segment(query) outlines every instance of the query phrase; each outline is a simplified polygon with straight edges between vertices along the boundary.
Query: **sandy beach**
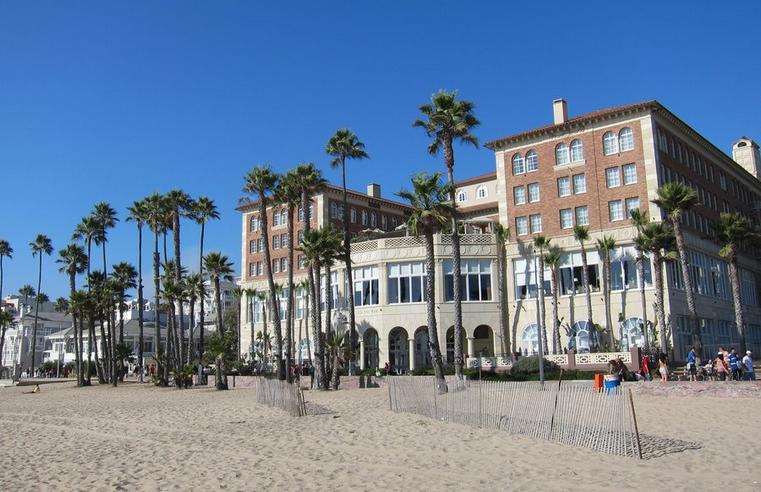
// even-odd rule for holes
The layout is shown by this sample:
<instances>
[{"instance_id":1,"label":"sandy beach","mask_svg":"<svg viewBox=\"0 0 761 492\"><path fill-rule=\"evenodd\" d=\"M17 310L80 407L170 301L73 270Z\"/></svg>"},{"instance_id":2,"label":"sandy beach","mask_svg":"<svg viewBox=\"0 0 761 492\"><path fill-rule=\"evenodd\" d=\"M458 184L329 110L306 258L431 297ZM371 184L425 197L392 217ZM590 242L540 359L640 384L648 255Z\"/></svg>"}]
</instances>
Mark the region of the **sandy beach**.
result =
<instances>
[{"instance_id":1,"label":"sandy beach","mask_svg":"<svg viewBox=\"0 0 761 492\"><path fill-rule=\"evenodd\" d=\"M255 404L253 390L241 389L224 392L203 388L181 391L128 383L118 388L103 387L77 388L69 384L44 385L40 394L25 394L31 387L0 388L0 490L258 490L275 487L279 490L457 490L469 489L516 490L539 485L545 490L630 490L646 487L674 490L705 490L720 483L734 490L761 490L761 401L753 393L731 399L708 396L676 396L667 391L637 393L635 400L641 433L700 443L701 449L688 450L642 461L611 456L503 433L439 422L414 415L389 412L386 392L382 389L306 393L311 415L295 419L278 410Z\"/></svg>"}]
</instances>

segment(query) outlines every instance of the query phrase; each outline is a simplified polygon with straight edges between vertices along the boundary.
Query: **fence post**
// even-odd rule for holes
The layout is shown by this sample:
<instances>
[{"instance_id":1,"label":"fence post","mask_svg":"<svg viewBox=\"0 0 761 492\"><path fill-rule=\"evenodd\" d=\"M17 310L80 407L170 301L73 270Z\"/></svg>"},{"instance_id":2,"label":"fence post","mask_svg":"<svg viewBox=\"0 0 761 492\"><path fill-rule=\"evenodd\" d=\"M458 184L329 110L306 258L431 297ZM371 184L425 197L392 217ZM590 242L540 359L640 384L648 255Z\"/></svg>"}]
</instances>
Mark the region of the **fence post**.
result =
<instances>
[{"instance_id":1,"label":"fence post","mask_svg":"<svg viewBox=\"0 0 761 492\"><path fill-rule=\"evenodd\" d=\"M635 437L636 449L637 455L639 459L642 459L642 454L639 434L638 431L638 427L635 410L633 402L632 390L628 388L628 393L630 406L633 420Z\"/></svg>"}]
</instances>

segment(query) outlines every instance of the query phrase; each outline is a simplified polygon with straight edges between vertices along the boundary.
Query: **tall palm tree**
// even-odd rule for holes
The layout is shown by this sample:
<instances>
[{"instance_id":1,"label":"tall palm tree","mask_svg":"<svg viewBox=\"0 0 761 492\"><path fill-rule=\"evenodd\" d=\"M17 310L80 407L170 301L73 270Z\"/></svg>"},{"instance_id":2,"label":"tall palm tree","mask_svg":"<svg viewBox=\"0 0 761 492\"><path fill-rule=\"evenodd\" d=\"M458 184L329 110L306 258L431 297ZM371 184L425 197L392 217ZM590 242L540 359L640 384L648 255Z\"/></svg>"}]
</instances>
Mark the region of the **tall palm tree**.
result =
<instances>
[{"instance_id":1,"label":"tall palm tree","mask_svg":"<svg viewBox=\"0 0 761 492\"><path fill-rule=\"evenodd\" d=\"M544 381L543 361L544 355L548 353L545 307L544 276L544 251L550 248L550 243L551 239L541 235L536 235L533 239L533 243L534 249L538 251L536 255L538 262L538 266L536 272L536 277L538 296L538 308L540 325L537 330L538 334L538 339L539 355L541 363L540 382Z\"/></svg>"},{"instance_id":2,"label":"tall palm tree","mask_svg":"<svg viewBox=\"0 0 761 492\"><path fill-rule=\"evenodd\" d=\"M598 252L603 264L603 294L606 322L606 326L610 333L610 345L612 351L616 351L614 329L612 324L610 300L611 294L611 255L616 246L615 239L609 236L604 236L596 241Z\"/></svg>"},{"instance_id":3,"label":"tall palm tree","mask_svg":"<svg viewBox=\"0 0 761 492\"><path fill-rule=\"evenodd\" d=\"M288 382L292 382L291 369L291 365L293 356L292 349L294 334L293 318L295 294L294 275L294 239L295 226L294 213L301 200L301 191L299 185L300 176L295 169L284 175L280 181L276 192L278 200L286 205L288 218L287 249L288 277L287 284L288 300L287 298L286 317L286 378Z\"/></svg>"},{"instance_id":4,"label":"tall palm tree","mask_svg":"<svg viewBox=\"0 0 761 492\"><path fill-rule=\"evenodd\" d=\"M681 183L674 182L664 184L657 189L657 198L651 202L659 206L673 230L682 274L682 279L686 296L688 312L691 322L692 343L697 353L702 353L702 339L699 320L697 312L695 296L687 251L685 244L681 221L683 215L688 212L699 204L697 192L691 187Z\"/></svg>"},{"instance_id":5,"label":"tall palm tree","mask_svg":"<svg viewBox=\"0 0 761 492\"><path fill-rule=\"evenodd\" d=\"M204 266L209 275L213 285L216 307L216 318L217 332L220 337L224 337L224 328L222 312L221 290L220 279L232 280L233 265L226 256L218 252L209 252L204 259ZM224 360L223 356L217 356L217 367L215 373L215 381L217 389L226 389L227 386L225 373Z\"/></svg>"},{"instance_id":6,"label":"tall palm tree","mask_svg":"<svg viewBox=\"0 0 761 492\"><path fill-rule=\"evenodd\" d=\"M327 377L323 350L325 349L321 326L322 322L322 317L320 301L320 289L319 282L324 245L324 235L321 229L315 230L311 229L305 231L299 248L303 253L306 264L310 270L309 282L312 305L311 313L312 317L312 336L314 343L313 363L315 372L316 388L323 389L326 385ZM312 275L316 272L316 278Z\"/></svg>"},{"instance_id":7,"label":"tall palm tree","mask_svg":"<svg viewBox=\"0 0 761 492\"><path fill-rule=\"evenodd\" d=\"M441 90L431 97L431 103L422 105L419 109L425 118L414 121L413 126L423 128L428 136L434 138L428 147L428 152L433 156L443 151L450 190L450 200L456 208L454 169L455 161L453 144L455 140L478 147L478 140L470 131L480 124L474 113L474 103L457 99L457 91L448 92ZM461 380L464 363L462 341L462 314L460 285L461 281L461 259L459 234L456 211L452 219L453 272L454 330L454 352L456 376Z\"/></svg>"},{"instance_id":8,"label":"tall palm tree","mask_svg":"<svg viewBox=\"0 0 761 492\"><path fill-rule=\"evenodd\" d=\"M267 351L269 344L270 337L267 330L268 326L266 313L267 293L263 291L258 291L255 295L261 306L262 313L263 331L262 329L264 342L263 351L263 356L265 363L267 360Z\"/></svg>"},{"instance_id":9,"label":"tall palm tree","mask_svg":"<svg viewBox=\"0 0 761 492\"><path fill-rule=\"evenodd\" d=\"M193 206L193 219L200 227L200 232L199 273L203 282L204 276L204 246L205 226L208 221L214 219L219 219L220 215L213 200L204 196L200 196ZM200 297L199 323L200 327L199 336L199 353L201 356L204 352L205 301L205 297Z\"/></svg>"},{"instance_id":10,"label":"tall palm tree","mask_svg":"<svg viewBox=\"0 0 761 492\"><path fill-rule=\"evenodd\" d=\"M87 386L91 383L89 374L92 363L91 357L92 351L88 349L86 370L84 369L85 363L81 360L84 356L83 344L84 332L84 318L90 316L92 312L92 297L89 292L82 290L78 290L71 294L70 301L70 308L74 319L80 321L79 338L79 345L76 350L81 354L80 358L80 363L82 367L79 368L78 379L78 385L80 385L79 379L81 378L81 385ZM88 334L88 347L93 345L93 340Z\"/></svg>"},{"instance_id":11,"label":"tall palm tree","mask_svg":"<svg viewBox=\"0 0 761 492\"><path fill-rule=\"evenodd\" d=\"M583 287L586 299L587 317L587 324L588 330L592 330L593 325L592 312L591 289L589 278L589 268L585 243L590 240L589 228L586 226L575 225L573 230L574 232L574 238L579 242L581 251L582 267Z\"/></svg>"},{"instance_id":12,"label":"tall palm tree","mask_svg":"<svg viewBox=\"0 0 761 492\"><path fill-rule=\"evenodd\" d=\"M650 222L643 227L640 233L635 239L635 244L645 252L651 253L653 260L653 279L655 286L656 310L656 318L659 330L660 351L666 354L668 350L663 285L663 266L665 262L676 259L675 247L676 243L673 230L669 224L662 222Z\"/></svg>"},{"instance_id":13,"label":"tall palm tree","mask_svg":"<svg viewBox=\"0 0 761 492\"><path fill-rule=\"evenodd\" d=\"M441 185L441 173L427 174L422 172L411 179L412 191L401 191L397 195L410 203L412 209L407 222L408 229L414 236L424 236L426 251L426 300L429 350L434 369L437 385L437 391L442 394L447 392L447 386L444 378L443 363L439 342L435 306L435 267L434 234L445 229L452 219L455 210L451 197L450 191L451 185Z\"/></svg>"},{"instance_id":14,"label":"tall palm tree","mask_svg":"<svg viewBox=\"0 0 761 492\"><path fill-rule=\"evenodd\" d=\"M244 293L246 300L246 317L250 326L250 343L249 352L253 357L256 339L255 334L255 323L254 300L257 295L257 290L253 288L244 288Z\"/></svg>"},{"instance_id":15,"label":"tall palm tree","mask_svg":"<svg viewBox=\"0 0 761 492\"><path fill-rule=\"evenodd\" d=\"M280 314L276 303L275 286L269 246L267 207L270 200L270 195L276 188L280 178L267 166L256 166L244 178L245 183L242 191L256 196L259 208L265 259L265 266L270 294L270 309L273 321L275 342L279 349L277 354L275 354L277 366L277 377L281 380L285 380L284 368L282 362L282 336Z\"/></svg>"},{"instance_id":16,"label":"tall palm tree","mask_svg":"<svg viewBox=\"0 0 761 492\"><path fill-rule=\"evenodd\" d=\"M311 361L312 357L310 340L309 335L309 306L310 296L309 281L307 277L297 284L297 288L301 290L304 294L304 307L299 325L299 335L298 339L299 345L299 354L301 354L302 328L302 323L303 321L306 336L307 352L307 359Z\"/></svg>"},{"instance_id":17,"label":"tall palm tree","mask_svg":"<svg viewBox=\"0 0 761 492\"><path fill-rule=\"evenodd\" d=\"M558 273L561 261L561 252L559 246L553 245L549 247L544 255L544 264L550 271L550 288L552 300L552 318L553 322L552 341L552 354L562 353L560 339L560 321L558 313L559 307L558 282Z\"/></svg>"},{"instance_id":18,"label":"tall palm tree","mask_svg":"<svg viewBox=\"0 0 761 492\"><path fill-rule=\"evenodd\" d=\"M137 280L138 308L138 326L139 328L137 366L139 377L139 382L144 382L143 375L144 356L143 352L144 344L144 306L143 287L142 264L142 258L143 226L149 221L150 215L150 211L146 200L134 201L133 205L127 208L129 214L126 220L135 222L138 233L138 257Z\"/></svg>"},{"instance_id":19,"label":"tall palm tree","mask_svg":"<svg viewBox=\"0 0 761 492\"><path fill-rule=\"evenodd\" d=\"M160 341L161 337L160 308L161 291L160 280L160 268L161 258L159 250L159 237L164 229L164 219L165 202L163 198L160 194L155 193L144 199L147 215L146 222L153 233L153 270L154 294L155 334L154 359L157 365L156 370L159 386L166 386L168 383L164 377L163 362L160 356ZM169 343L168 329L167 331L165 344Z\"/></svg>"},{"instance_id":20,"label":"tall palm tree","mask_svg":"<svg viewBox=\"0 0 761 492\"><path fill-rule=\"evenodd\" d=\"M188 298L190 319L189 322L189 340L186 360L188 365L192 364L195 359L195 345L194 341L195 331L195 301L200 299L200 309L203 310L203 305L206 293L203 277L200 273L195 273L187 276L184 283L185 291L185 298Z\"/></svg>"},{"instance_id":21,"label":"tall palm tree","mask_svg":"<svg viewBox=\"0 0 761 492\"><path fill-rule=\"evenodd\" d=\"M83 247L76 244L69 244L67 247L59 251L59 259L55 261L60 265L59 272L69 274L70 301L73 306L76 289L76 275L84 273L86 270L87 258ZM72 315L72 320L74 332L75 346L75 362L77 373L77 383L79 387L85 384L81 358L82 346L82 334L80 330L80 322L83 326L82 320L77 309L72 308L70 311Z\"/></svg>"},{"instance_id":22,"label":"tall palm tree","mask_svg":"<svg viewBox=\"0 0 761 492\"><path fill-rule=\"evenodd\" d=\"M333 302L331 282L332 272L332 268L337 260L341 259L346 252L342 245L342 234L334 227L330 225L320 229L322 236L322 256L320 261L324 268L326 282L325 290L326 294L325 309L325 336L326 340L330 340L333 334L331 307ZM332 367L332 381L333 389L338 389L338 367ZM332 362L328 353L325 353L325 367L332 366ZM326 390L328 381L325 380Z\"/></svg>"},{"instance_id":23,"label":"tall palm tree","mask_svg":"<svg viewBox=\"0 0 761 492\"><path fill-rule=\"evenodd\" d=\"M92 322L97 319L99 323L101 352L98 361L100 367L99 384L106 384L110 379L110 366L111 356L108 350L105 318L108 316L111 304L111 300L106 300L107 292L106 284L108 280L101 270L92 270L88 277L88 289L92 297L92 304L93 312L91 316ZM93 337L93 345L97 339ZM96 350L96 360L99 354Z\"/></svg>"},{"instance_id":24,"label":"tall palm tree","mask_svg":"<svg viewBox=\"0 0 761 492\"><path fill-rule=\"evenodd\" d=\"M509 302L507 290L507 259L506 244L509 240L510 236L510 228L498 223L494 225L497 248L498 276L499 320L499 328L503 339L502 348L503 354L510 354L511 361L515 362L515 349L512 344L515 343L515 336L511 339L509 325Z\"/></svg>"},{"instance_id":25,"label":"tall palm tree","mask_svg":"<svg viewBox=\"0 0 761 492\"><path fill-rule=\"evenodd\" d=\"M32 335L30 365L30 374L34 375L36 348L36 339L39 312L42 271L43 256L46 255L50 256L53 251L51 240L46 236L42 234L38 234L33 242L29 243L33 256L39 256L38 277L37 289L38 294L36 298L34 321Z\"/></svg>"},{"instance_id":26,"label":"tall palm tree","mask_svg":"<svg viewBox=\"0 0 761 492\"><path fill-rule=\"evenodd\" d=\"M174 189L167 193L166 198L171 212L174 250L174 261L177 267L175 271L175 281L178 285L182 283L181 244L181 236L180 231L181 221L181 217L194 217L195 203L190 196L182 190ZM184 332L183 301L181 296L177 303L178 315L178 331L179 353L182 354L184 350ZM182 357L179 362L181 363Z\"/></svg>"},{"instance_id":27,"label":"tall palm tree","mask_svg":"<svg viewBox=\"0 0 761 492\"><path fill-rule=\"evenodd\" d=\"M4 279L3 262L3 258L6 257L12 260L13 249L8 241L4 240L0 240L0 302L2 302L3 296L3 283ZM0 359L2 356L4 345L5 335L7 327L10 323L4 323L0 325Z\"/></svg>"},{"instance_id":28,"label":"tall palm tree","mask_svg":"<svg viewBox=\"0 0 761 492\"><path fill-rule=\"evenodd\" d=\"M241 341L242 319L242 305L244 294L244 290L241 286L237 286L232 289L233 296L236 302L237 321L236 334L236 359L240 360L241 356Z\"/></svg>"},{"instance_id":29,"label":"tall palm tree","mask_svg":"<svg viewBox=\"0 0 761 492\"><path fill-rule=\"evenodd\" d=\"M347 197L346 174L346 159L355 159L359 160L369 158L364 145L352 131L346 128L341 128L333 135L326 146L326 153L332 156L331 167L336 168L340 167L342 175L342 214L344 238L344 251L346 285L353 286L353 281L351 259L351 238L349 230L349 213ZM355 308L353 295L347 295L349 311L349 320L350 346L354 345L354 336L356 329Z\"/></svg>"},{"instance_id":30,"label":"tall palm tree","mask_svg":"<svg viewBox=\"0 0 761 492\"><path fill-rule=\"evenodd\" d=\"M647 257L644 250L640 248L638 242L635 240L635 248L637 255L636 261L637 265L639 280L639 287L641 304L642 318L642 326L645 350L648 351L650 347L650 343L648 331L647 304L645 293L645 262L649 261L649 257ZM642 211L639 209L634 209L630 211L630 218L632 225L636 228L638 236L642 234L642 230L649 223L647 211Z\"/></svg>"},{"instance_id":31,"label":"tall palm tree","mask_svg":"<svg viewBox=\"0 0 761 492\"><path fill-rule=\"evenodd\" d=\"M92 247L93 243L99 244L102 239L101 229L96 218L89 216L83 218L75 228L72 239L76 241L84 241L86 246L87 266L86 274L88 294L92 292L90 279L92 262ZM103 369L101 365L96 341L95 330L95 317L93 312L88 311L88 364L91 362L92 352L94 352L96 364L95 365L98 379L101 384L105 383L105 378ZM89 298L89 302L82 305L90 310L94 309L94 302ZM91 383L90 372L89 368L86 375L87 379L87 386ZM103 338L100 343L104 343Z\"/></svg>"},{"instance_id":32,"label":"tall palm tree","mask_svg":"<svg viewBox=\"0 0 761 492\"><path fill-rule=\"evenodd\" d=\"M117 212L106 202L100 202L96 204L91 215L98 225L99 230L99 234L96 238L96 244L100 244L102 248L103 270L104 275L108 277L106 257L106 244L108 240L108 230L113 228L119 220L117 217ZM108 334L112 333L115 322L115 312L108 312L106 315L106 321L109 326ZM112 352L115 344L109 335L107 343L107 353L113 361Z\"/></svg>"},{"instance_id":33,"label":"tall palm tree","mask_svg":"<svg viewBox=\"0 0 761 492\"><path fill-rule=\"evenodd\" d=\"M736 320L736 325L740 338L741 354L746 351L746 335L740 276L737 257L739 248L747 247L753 241L760 240L761 236L755 226L745 217L738 213L721 213L719 220L713 225L712 238L721 246L720 254L729 263L729 273Z\"/></svg>"},{"instance_id":34,"label":"tall palm tree","mask_svg":"<svg viewBox=\"0 0 761 492\"><path fill-rule=\"evenodd\" d=\"M124 310L123 303L127 297L126 290L137 288L137 271L134 266L126 262L121 262L113 266L112 271L112 277L115 281L115 285L118 290L117 294L119 301L118 305L119 317L119 343L124 344L124 323L123 314Z\"/></svg>"}]
</instances>

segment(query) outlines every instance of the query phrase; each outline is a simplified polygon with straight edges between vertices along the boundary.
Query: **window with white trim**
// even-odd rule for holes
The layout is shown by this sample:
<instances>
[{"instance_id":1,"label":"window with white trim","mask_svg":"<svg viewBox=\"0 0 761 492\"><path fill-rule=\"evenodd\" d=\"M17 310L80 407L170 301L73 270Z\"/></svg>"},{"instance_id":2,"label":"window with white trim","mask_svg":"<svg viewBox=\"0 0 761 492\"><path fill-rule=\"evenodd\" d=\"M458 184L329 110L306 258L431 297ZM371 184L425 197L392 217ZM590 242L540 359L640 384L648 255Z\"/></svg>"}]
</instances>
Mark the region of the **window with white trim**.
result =
<instances>
[{"instance_id":1,"label":"window with white trim","mask_svg":"<svg viewBox=\"0 0 761 492\"><path fill-rule=\"evenodd\" d=\"M632 163L622 165L623 179L624 186L625 185L633 184L637 183L637 177L636 164Z\"/></svg>"},{"instance_id":2,"label":"window with white trim","mask_svg":"<svg viewBox=\"0 0 761 492\"><path fill-rule=\"evenodd\" d=\"M580 139L576 139L571 142L570 149L570 153L571 161L575 163L578 162L582 162L584 159L584 155L583 144Z\"/></svg>"},{"instance_id":3,"label":"window with white trim","mask_svg":"<svg viewBox=\"0 0 761 492\"><path fill-rule=\"evenodd\" d=\"M528 220L526 216L522 216L520 217L516 217L515 221L516 223L516 234L519 236L528 234Z\"/></svg>"},{"instance_id":4,"label":"window with white trim","mask_svg":"<svg viewBox=\"0 0 761 492\"><path fill-rule=\"evenodd\" d=\"M629 197L631 198L626 198L625 203L627 214L627 218L630 218L631 216L632 211L635 210L639 209L640 202L639 201L639 197Z\"/></svg>"},{"instance_id":5,"label":"window with white trim","mask_svg":"<svg viewBox=\"0 0 761 492\"><path fill-rule=\"evenodd\" d=\"M414 262L412 263L396 263L387 265L388 277L388 301L390 304L403 303L417 303L426 301L426 271L424 262Z\"/></svg>"},{"instance_id":6,"label":"window with white trim","mask_svg":"<svg viewBox=\"0 0 761 492\"><path fill-rule=\"evenodd\" d=\"M285 257L281 258L281 272L287 272L287 259L288 258Z\"/></svg>"},{"instance_id":7,"label":"window with white trim","mask_svg":"<svg viewBox=\"0 0 761 492\"><path fill-rule=\"evenodd\" d=\"M379 274L377 266L358 267L353 271L354 283L354 301L356 306L375 305L379 304Z\"/></svg>"},{"instance_id":8,"label":"window with white trim","mask_svg":"<svg viewBox=\"0 0 761 492\"><path fill-rule=\"evenodd\" d=\"M356 208L352 207L351 206L350 213L350 222L352 223L356 223L357 221L357 213Z\"/></svg>"},{"instance_id":9,"label":"window with white trim","mask_svg":"<svg viewBox=\"0 0 761 492\"><path fill-rule=\"evenodd\" d=\"M275 211L273 211L272 216L272 227L278 227L280 224L280 216L279 212Z\"/></svg>"},{"instance_id":10,"label":"window with white trim","mask_svg":"<svg viewBox=\"0 0 761 492\"><path fill-rule=\"evenodd\" d=\"M276 234L275 234L272 239L272 249L275 250L279 249L280 247L280 236Z\"/></svg>"},{"instance_id":11,"label":"window with white trim","mask_svg":"<svg viewBox=\"0 0 761 492\"><path fill-rule=\"evenodd\" d=\"M542 219L540 214L534 214L530 216L530 223L531 233L533 234L537 233L542 232Z\"/></svg>"},{"instance_id":12,"label":"window with white trim","mask_svg":"<svg viewBox=\"0 0 761 492\"><path fill-rule=\"evenodd\" d=\"M570 179L568 176L557 178L558 196L560 197L571 196Z\"/></svg>"},{"instance_id":13,"label":"window with white trim","mask_svg":"<svg viewBox=\"0 0 761 492\"><path fill-rule=\"evenodd\" d=\"M467 201L467 195L465 191L464 190L460 190L457 194L457 202L463 202Z\"/></svg>"},{"instance_id":14,"label":"window with white trim","mask_svg":"<svg viewBox=\"0 0 761 492\"><path fill-rule=\"evenodd\" d=\"M478 199L482 199L487 197L488 193L487 188L485 185L480 185L476 190L476 196Z\"/></svg>"},{"instance_id":15,"label":"window with white trim","mask_svg":"<svg viewBox=\"0 0 761 492\"><path fill-rule=\"evenodd\" d=\"M264 251L264 238L259 238L258 241L258 251L259 253L263 253Z\"/></svg>"},{"instance_id":16,"label":"window with white trim","mask_svg":"<svg viewBox=\"0 0 761 492\"><path fill-rule=\"evenodd\" d=\"M603 139L603 149L605 155L610 155L618 153L618 136L614 132L609 131L604 134Z\"/></svg>"},{"instance_id":17,"label":"window with white trim","mask_svg":"<svg viewBox=\"0 0 761 492\"><path fill-rule=\"evenodd\" d=\"M370 215L370 226L374 228L377 226L377 215L375 212L371 212Z\"/></svg>"},{"instance_id":18,"label":"window with white trim","mask_svg":"<svg viewBox=\"0 0 761 492\"><path fill-rule=\"evenodd\" d=\"M573 175L573 190L574 194L586 193L586 181L585 174L579 174Z\"/></svg>"},{"instance_id":19,"label":"window with white trim","mask_svg":"<svg viewBox=\"0 0 761 492\"><path fill-rule=\"evenodd\" d=\"M250 241L249 254L255 254L257 249L257 242L255 239Z\"/></svg>"},{"instance_id":20,"label":"window with white trim","mask_svg":"<svg viewBox=\"0 0 761 492\"><path fill-rule=\"evenodd\" d=\"M619 221L624 219L623 206L621 200L614 200L608 202L609 210L609 219L611 222L615 221Z\"/></svg>"},{"instance_id":21,"label":"window with white trim","mask_svg":"<svg viewBox=\"0 0 761 492\"><path fill-rule=\"evenodd\" d=\"M569 150L566 144L561 143L556 146L555 151L556 165L564 165L570 163Z\"/></svg>"},{"instance_id":22,"label":"window with white trim","mask_svg":"<svg viewBox=\"0 0 761 492\"><path fill-rule=\"evenodd\" d=\"M279 273L280 261L278 258L272 260L272 267L273 273Z\"/></svg>"},{"instance_id":23,"label":"window with white trim","mask_svg":"<svg viewBox=\"0 0 761 492\"><path fill-rule=\"evenodd\" d=\"M619 133L619 147L621 152L632 150L634 149L633 133L631 128L625 127Z\"/></svg>"},{"instance_id":24,"label":"window with white trim","mask_svg":"<svg viewBox=\"0 0 761 492\"><path fill-rule=\"evenodd\" d=\"M259 261L257 263L257 275L263 275L263 262Z\"/></svg>"},{"instance_id":25,"label":"window with white trim","mask_svg":"<svg viewBox=\"0 0 761 492\"><path fill-rule=\"evenodd\" d=\"M257 215L253 215L250 219L250 231L253 232L257 231L259 228L259 218Z\"/></svg>"},{"instance_id":26,"label":"window with white trim","mask_svg":"<svg viewBox=\"0 0 761 492\"><path fill-rule=\"evenodd\" d=\"M524 160L523 156L519 154L515 154L512 158L512 167L514 175L523 174L525 171Z\"/></svg>"},{"instance_id":27,"label":"window with white trim","mask_svg":"<svg viewBox=\"0 0 761 492\"><path fill-rule=\"evenodd\" d=\"M589 223L588 210L588 206L580 206L575 208L575 213L576 225L583 226L587 226Z\"/></svg>"},{"instance_id":28,"label":"window with white trim","mask_svg":"<svg viewBox=\"0 0 761 492\"><path fill-rule=\"evenodd\" d=\"M534 203L540 201L540 191L538 183L531 183L527 185L528 193L528 199L529 203Z\"/></svg>"},{"instance_id":29,"label":"window with white trim","mask_svg":"<svg viewBox=\"0 0 761 492\"><path fill-rule=\"evenodd\" d=\"M282 233L281 236L280 241L282 250L283 249L287 249L288 245L288 234L286 233Z\"/></svg>"},{"instance_id":30,"label":"window with white trim","mask_svg":"<svg viewBox=\"0 0 761 492\"><path fill-rule=\"evenodd\" d=\"M538 171L538 154L533 150L529 150L526 155L526 172Z\"/></svg>"},{"instance_id":31,"label":"window with white trim","mask_svg":"<svg viewBox=\"0 0 761 492\"><path fill-rule=\"evenodd\" d=\"M524 186L518 186L513 188L514 194L514 205L521 205L526 203L526 190Z\"/></svg>"},{"instance_id":32,"label":"window with white trim","mask_svg":"<svg viewBox=\"0 0 761 492\"><path fill-rule=\"evenodd\" d=\"M286 208L280 211L280 223L283 227L284 226L288 224L288 216Z\"/></svg>"},{"instance_id":33,"label":"window with white trim","mask_svg":"<svg viewBox=\"0 0 761 492\"><path fill-rule=\"evenodd\" d=\"M573 213L571 208L567 208L563 209L560 209L559 213L560 217L560 227L563 229L569 229L573 227L573 220L572 213Z\"/></svg>"},{"instance_id":34,"label":"window with white trim","mask_svg":"<svg viewBox=\"0 0 761 492\"><path fill-rule=\"evenodd\" d=\"M361 222L363 226L367 226L368 224L368 213L366 210L362 210L361 217L362 218Z\"/></svg>"},{"instance_id":35,"label":"window with white trim","mask_svg":"<svg viewBox=\"0 0 761 492\"><path fill-rule=\"evenodd\" d=\"M606 182L608 188L612 188L620 186L621 182L620 181L620 173L618 167L613 167L605 169L606 175Z\"/></svg>"},{"instance_id":36,"label":"window with white trim","mask_svg":"<svg viewBox=\"0 0 761 492\"><path fill-rule=\"evenodd\" d=\"M468 259L461 261L461 300L467 302L492 301L491 273L491 260ZM445 301L449 302L454 299L453 264L451 260L444 260L444 284Z\"/></svg>"}]
</instances>

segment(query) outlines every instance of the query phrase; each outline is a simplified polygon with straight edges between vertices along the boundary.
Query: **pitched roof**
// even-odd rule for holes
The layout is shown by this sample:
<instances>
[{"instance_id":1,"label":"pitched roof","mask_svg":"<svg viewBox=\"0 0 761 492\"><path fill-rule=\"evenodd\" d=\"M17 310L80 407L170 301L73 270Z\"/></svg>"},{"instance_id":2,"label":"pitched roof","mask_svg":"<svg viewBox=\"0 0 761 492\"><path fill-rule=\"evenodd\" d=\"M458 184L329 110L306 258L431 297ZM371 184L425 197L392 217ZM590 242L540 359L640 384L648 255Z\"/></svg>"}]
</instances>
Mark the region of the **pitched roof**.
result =
<instances>
[{"instance_id":1,"label":"pitched roof","mask_svg":"<svg viewBox=\"0 0 761 492\"><path fill-rule=\"evenodd\" d=\"M456 183L456 187L468 185L491 180L496 178L496 170L491 172L487 173L468 178L465 179Z\"/></svg>"}]
</instances>

